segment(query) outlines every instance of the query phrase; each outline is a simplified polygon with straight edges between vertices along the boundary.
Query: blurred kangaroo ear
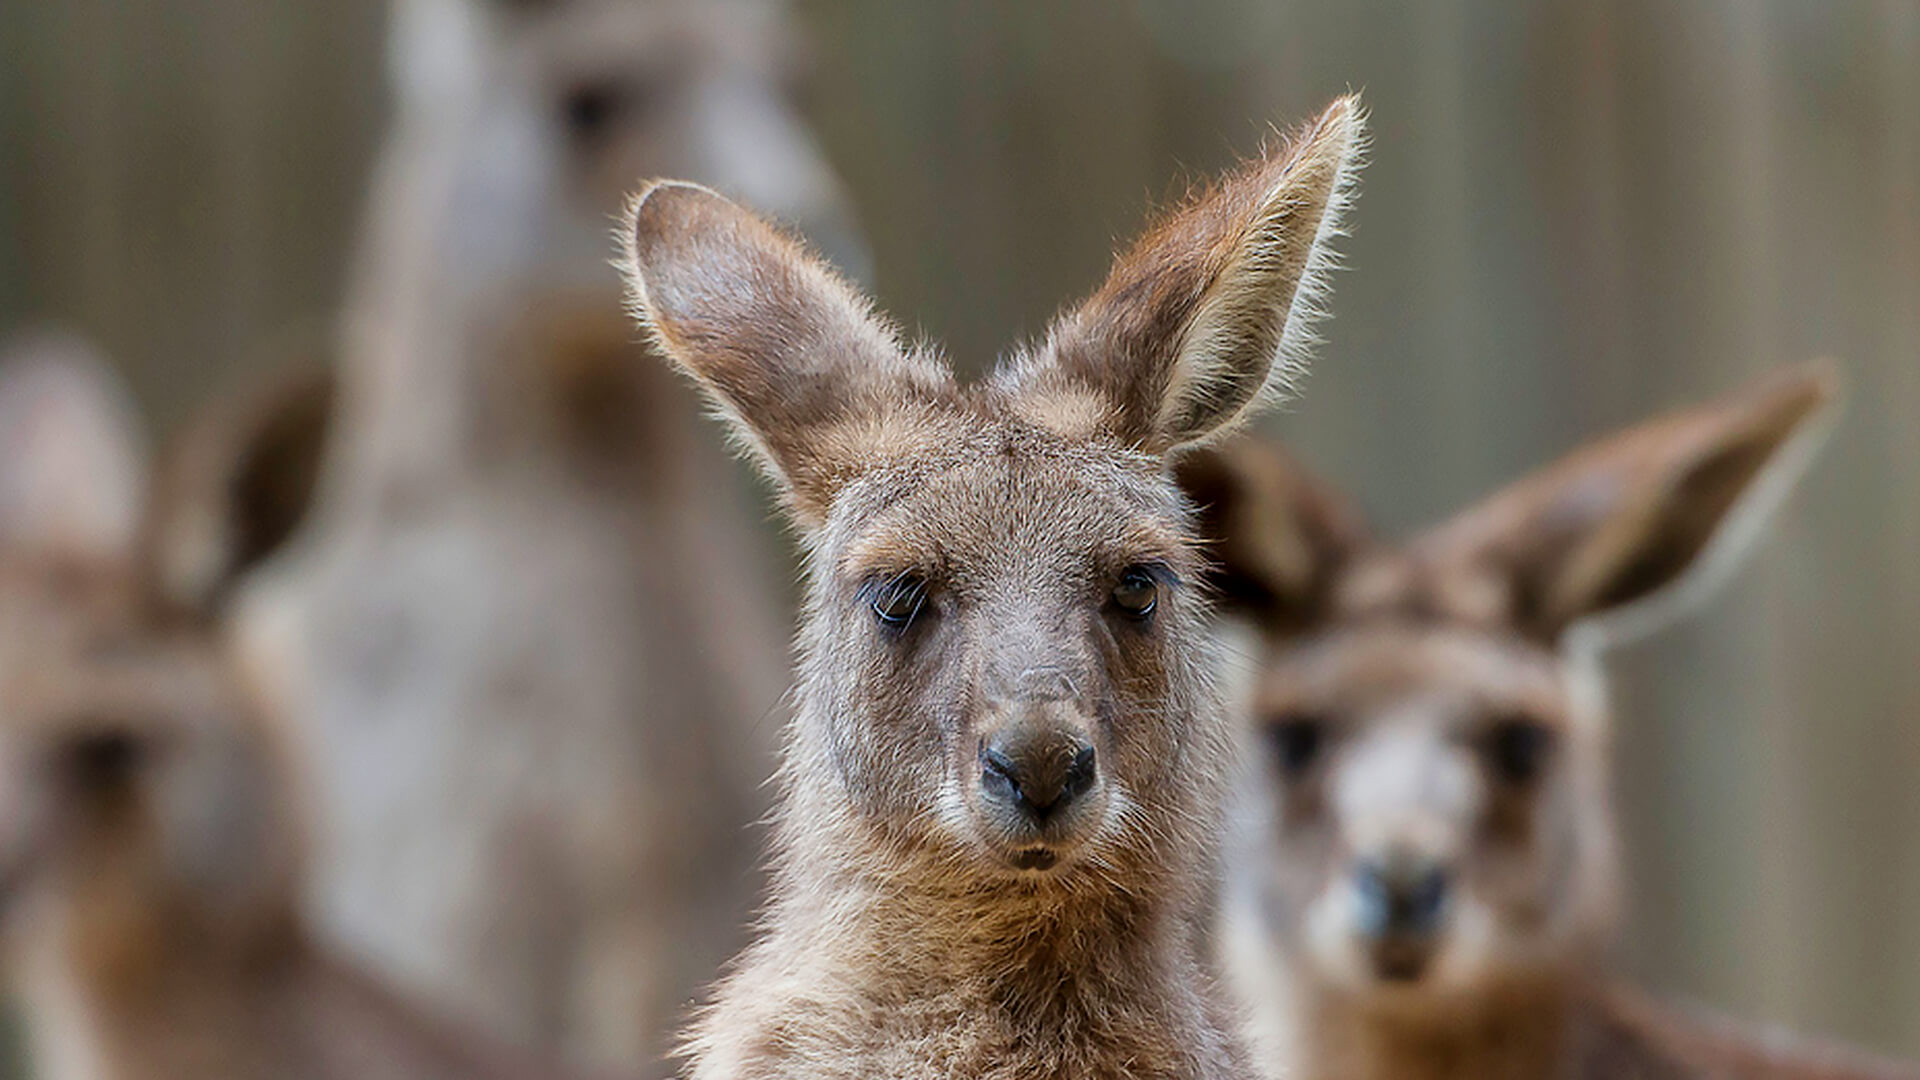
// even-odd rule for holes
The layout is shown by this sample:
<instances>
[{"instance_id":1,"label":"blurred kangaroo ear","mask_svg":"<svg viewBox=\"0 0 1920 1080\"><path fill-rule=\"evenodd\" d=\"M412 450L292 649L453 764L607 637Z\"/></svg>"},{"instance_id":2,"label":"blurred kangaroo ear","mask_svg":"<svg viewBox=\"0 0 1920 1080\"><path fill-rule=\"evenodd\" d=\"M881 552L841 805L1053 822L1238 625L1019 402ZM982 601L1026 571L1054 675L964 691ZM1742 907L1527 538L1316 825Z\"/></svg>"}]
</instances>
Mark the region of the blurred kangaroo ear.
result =
<instances>
[{"instance_id":1,"label":"blurred kangaroo ear","mask_svg":"<svg viewBox=\"0 0 1920 1080\"><path fill-rule=\"evenodd\" d=\"M143 495L146 462L134 409L120 377L84 341L65 335L51 334L17 339L0 348L0 546L62 557L123 559L131 556Z\"/></svg>"},{"instance_id":2,"label":"blurred kangaroo ear","mask_svg":"<svg viewBox=\"0 0 1920 1080\"><path fill-rule=\"evenodd\" d=\"M215 614L238 578L282 548L304 520L314 496L334 409L335 381L331 369L316 363L288 369L216 399L201 411L163 456L141 546L148 582L154 593L171 607L206 615Z\"/></svg>"},{"instance_id":3,"label":"blurred kangaroo ear","mask_svg":"<svg viewBox=\"0 0 1920 1080\"><path fill-rule=\"evenodd\" d=\"M1216 580L1223 606L1254 618L1270 628L1296 632L1324 614L1331 583L1340 565L1368 540L1366 530L1357 513L1334 492L1306 473L1291 456L1272 443L1239 438L1215 447L1204 447L1180 459L1175 477L1198 511L1198 532L1216 561Z\"/></svg>"},{"instance_id":4,"label":"blurred kangaroo ear","mask_svg":"<svg viewBox=\"0 0 1920 1080\"><path fill-rule=\"evenodd\" d=\"M907 353L862 297L796 241L716 193L695 184L655 181L634 197L626 218L624 258L631 312L659 348L704 389L759 464L778 482L797 521L810 528L823 520L841 484L894 447L914 441L913 427L930 402L953 392L952 374L932 357Z\"/></svg>"},{"instance_id":5,"label":"blurred kangaroo ear","mask_svg":"<svg viewBox=\"0 0 1920 1080\"><path fill-rule=\"evenodd\" d=\"M1004 377L1040 423L1083 422L1089 415L1124 443L1158 454L1229 430L1287 387L1304 368L1334 259L1332 244L1354 191L1364 143L1364 116L1356 97L1339 98L1311 123L1170 214L1117 260L1107 280L1095 294L1057 322L1043 348Z\"/></svg>"},{"instance_id":6,"label":"blurred kangaroo ear","mask_svg":"<svg viewBox=\"0 0 1920 1080\"><path fill-rule=\"evenodd\" d=\"M1815 364L1780 374L1729 398L1643 424L1587 447L1504 490L1438 530L1424 543L1442 559L1463 559L1501 571L1513 584L1516 618L1525 628L1550 639L1578 620L1618 609L1653 595L1689 575L1703 588L1717 583L1759 536L1760 526L1801 474L1825 426L1812 422L1839 394L1838 373L1830 364Z\"/></svg>"}]
</instances>

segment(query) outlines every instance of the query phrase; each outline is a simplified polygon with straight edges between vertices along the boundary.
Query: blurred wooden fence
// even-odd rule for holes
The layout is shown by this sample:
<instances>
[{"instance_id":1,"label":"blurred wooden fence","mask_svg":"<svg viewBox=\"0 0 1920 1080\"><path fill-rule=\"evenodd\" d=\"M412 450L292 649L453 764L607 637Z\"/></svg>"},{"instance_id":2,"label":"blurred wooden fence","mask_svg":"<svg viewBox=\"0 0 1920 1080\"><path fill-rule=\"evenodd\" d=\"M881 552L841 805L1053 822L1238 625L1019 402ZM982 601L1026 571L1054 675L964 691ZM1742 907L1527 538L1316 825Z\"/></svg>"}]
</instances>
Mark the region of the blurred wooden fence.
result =
<instances>
[{"instance_id":1,"label":"blurred wooden fence","mask_svg":"<svg viewBox=\"0 0 1920 1080\"><path fill-rule=\"evenodd\" d=\"M815 35L817 119L870 231L882 304L977 368L1092 283L1145 208L1348 87L1363 88L1374 117L1374 150L1322 359L1300 406L1274 424L1391 529L1416 525L1596 433L1819 353L1843 358L1856 390L1842 427L1753 564L1699 616L1613 658L1634 901L1626 958L1650 983L1734 1010L1920 1056L1920 5L1910 0L1756 0L1489 2L1086 0L810 0L801 8ZM379 9L372 2L263 4L250 0L26 0L0 9L0 325L54 318L93 333L125 361L158 418L172 422L212 381L323 322L336 292L380 103Z\"/></svg>"}]
</instances>

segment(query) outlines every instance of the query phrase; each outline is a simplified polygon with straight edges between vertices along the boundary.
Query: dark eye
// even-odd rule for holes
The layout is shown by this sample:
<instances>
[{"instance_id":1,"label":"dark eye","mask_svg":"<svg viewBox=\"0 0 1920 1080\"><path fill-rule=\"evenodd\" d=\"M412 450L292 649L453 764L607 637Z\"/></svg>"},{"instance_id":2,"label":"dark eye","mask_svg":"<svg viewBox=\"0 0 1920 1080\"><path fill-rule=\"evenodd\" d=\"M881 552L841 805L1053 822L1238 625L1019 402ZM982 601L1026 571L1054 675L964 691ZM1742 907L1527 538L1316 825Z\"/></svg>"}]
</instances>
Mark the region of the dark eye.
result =
<instances>
[{"instance_id":1,"label":"dark eye","mask_svg":"<svg viewBox=\"0 0 1920 1080\"><path fill-rule=\"evenodd\" d=\"M1303 714L1285 714L1267 726L1267 737L1276 760L1287 777L1295 777L1307 771L1321 756L1327 737L1327 725L1319 717Z\"/></svg>"},{"instance_id":2,"label":"dark eye","mask_svg":"<svg viewBox=\"0 0 1920 1080\"><path fill-rule=\"evenodd\" d=\"M62 763L68 781L85 790L97 790L115 787L128 782L147 756L147 747L144 741L131 732L103 726L99 729L72 737L62 749Z\"/></svg>"},{"instance_id":3,"label":"dark eye","mask_svg":"<svg viewBox=\"0 0 1920 1080\"><path fill-rule=\"evenodd\" d=\"M1497 721L1489 728L1485 737L1484 749L1490 769L1504 782L1521 787L1532 782L1544 771L1555 742L1555 735L1548 727L1534 720L1523 717L1506 717Z\"/></svg>"},{"instance_id":4,"label":"dark eye","mask_svg":"<svg viewBox=\"0 0 1920 1080\"><path fill-rule=\"evenodd\" d=\"M904 574L874 584L871 589L871 607L882 625L892 630L902 631L910 625L925 605L927 597L927 584L924 578L911 574Z\"/></svg>"},{"instance_id":5,"label":"dark eye","mask_svg":"<svg viewBox=\"0 0 1920 1080\"><path fill-rule=\"evenodd\" d=\"M567 90L560 101L562 117L570 134L583 144L599 141L638 103L639 95L635 87L610 79L580 83Z\"/></svg>"},{"instance_id":6,"label":"dark eye","mask_svg":"<svg viewBox=\"0 0 1920 1080\"><path fill-rule=\"evenodd\" d=\"M1159 599L1160 585L1151 571L1141 566L1134 566L1123 572L1112 593L1113 605L1122 613L1134 619L1145 619L1155 611Z\"/></svg>"}]
</instances>

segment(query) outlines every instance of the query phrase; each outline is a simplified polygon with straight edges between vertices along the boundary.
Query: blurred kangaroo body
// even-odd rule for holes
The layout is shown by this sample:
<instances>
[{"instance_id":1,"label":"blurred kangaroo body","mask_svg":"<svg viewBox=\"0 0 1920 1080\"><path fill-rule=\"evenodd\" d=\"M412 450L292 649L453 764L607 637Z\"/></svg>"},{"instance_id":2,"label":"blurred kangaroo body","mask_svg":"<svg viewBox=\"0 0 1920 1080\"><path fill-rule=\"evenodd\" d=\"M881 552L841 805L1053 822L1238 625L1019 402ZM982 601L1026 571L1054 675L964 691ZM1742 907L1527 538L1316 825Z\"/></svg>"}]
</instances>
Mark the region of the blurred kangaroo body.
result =
<instances>
[{"instance_id":1,"label":"blurred kangaroo body","mask_svg":"<svg viewBox=\"0 0 1920 1080\"><path fill-rule=\"evenodd\" d=\"M398 0L393 60L398 107L375 179L343 325L336 403L313 511L287 556L241 589L242 636L313 763L318 801L315 909L328 936L403 984L522 1042L609 1062L660 1061L666 1031L742 939L758 885L756 833L786 676L785 591L759 541L759 520L718 441L697 420L693 395L640 348L623 317L606 239L625 187L639 170L682 170L769 205L838 251L851 252L833 177L782 96L793 36L772 2Z\"/></svg>"},{"instance_id":2,"label":"blurred kangaroo body","mask_svg":"<svg viewBox=\"0 0 1920 1080\"><path fill-rule=\"evenodd\" d=\"M634 199L626 259L634 313L661 349L698 380L781 491L808 550L808 591L799 674L774 829L774 884L761 938L743 954L690 1035L691 1076L703 1078L1216 1078L1248 1075L1190 934L1213 872L1215 821L1227 766L1224 718L1213 692L1187 512L1167 473L1167 459L1243 419L1302 363L1362 141L1358 104L1343 98L1295 136L1181 206L1118 261L1105 285L983 385L963 389L939 357L904 345L853 290L766 223L705 188L657 181Z\"/></svg>"},{"instance_id":3,"label":"blurred kangaroo body","mask_svg":"<svg viewBox=\"0 0 1920 1080\"><path fill-rule=\"evenodd\" d=\"M1617 877L1607 717L1594 652L1611 635L1645 628L1725 571L1812 448L1810 420L1832 394L1830 373L1816 369L1774 379L1741 395L1646 424L1581 451L1398 547L1373 541L1352 511L1273 447L1243 442L1187 461L1181 479L1217 540L1227 603L1256 622L1262 634L1245 700L1250 746L1220 933L1222 962L1252 1010L1252 1036L1270 1073L1300 1080L1488 1078L1914 1077L1920 1073L1773 1039L1755 1039L1638 995L1611 978L1603 958L1615 920Z\"/></svg>"},{"instance_id":4,"label":"blurred kangaroo body","mask_svg":"<svg viewBox=\"0 0 1920 1080\"><path fill-rule=\"evenodd\" d=\"M487 1080L558 1075L428 1017L311 941L299 911L304 838L283 730L270 721L211 613L173 607L148 570L170 560L136 541L144 481L130 418L104 368L69 345L34 350L0 369L0 663L0 929L37 1076L63 1080Z\"/></svg>"}]
</instances>

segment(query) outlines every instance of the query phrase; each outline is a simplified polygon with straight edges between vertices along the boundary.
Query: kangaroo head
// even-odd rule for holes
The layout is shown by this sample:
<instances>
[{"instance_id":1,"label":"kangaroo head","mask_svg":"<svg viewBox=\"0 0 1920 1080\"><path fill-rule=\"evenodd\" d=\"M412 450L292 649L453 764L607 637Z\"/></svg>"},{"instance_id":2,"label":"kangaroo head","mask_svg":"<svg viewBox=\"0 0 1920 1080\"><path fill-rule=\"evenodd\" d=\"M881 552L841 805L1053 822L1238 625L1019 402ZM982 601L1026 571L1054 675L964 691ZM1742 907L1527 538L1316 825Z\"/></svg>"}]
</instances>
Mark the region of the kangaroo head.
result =
<instances>
[{"instance_id":1,"label":"kangaroo head","mask_svg":"<svg viewBox=\"0 0 1920 1080\"><path fill-rule=\"evenodd\" d=\"M1580 628L1606 629L1663 606L1712 562L1725 564L1754 530L1728 522L1756 520L1767 478L1793 478L1787 447L1833 393L1825 369L1792 373L1725 400L1651 422L1590 446L1399 546L1373 541L1349 508L1273 446L1242 442L1188 461L1181 479L1205 511L1229 601L1264 630L1248 713L1253 754L1247 842L1234 905L1301 981L1372 1007L1428 1010L1536 980L1588 960L1611 923L1615 876L1605 716L1583 668Z\"/></svg>"},{"instance_id":2,"label":"kangaroo head","mask_svg":"<svg viewBox=\"0 0 1920 1080\"><path fill-rule=\"evenodd\" d=\"M162 602L150 592L138 552L145 479L131 420L104 365L73 351L34 348L0 367L0 581L0 925L32 921L34 937L55 944L88 975L113 976L176 945L247 947L285 929L292 916L297 839L267 730L212 624Z\"/></svg>"},{"instance_id":3,"label":"kangaroo head","mask_svg":"<svg viewBox=\"0 0 1920 1080\"><path fill-rule=\"evenodd\" d=\"M658 345L706 390L743 444L776 482L810 555L797 720L787 771L809 827L840 821L861 832L845 854L941 881L1010 875L1031 881L1128 881L1115 868L1135 864L1148 888L1156 852L1170 859L1221 768L1222 737L1206 674L1203 594L1184 501L1166 471L1170 457L1235 425L1297 369L1362 137L1357 103L1343 98L1292 139L1179 209L1118 261L1106 285L980 386L961 387L936 355L903 344L842 281L761 220L704 188L672 182L649 185L630 207L625 261L634 313Z\"/></svg>"},{"instance_id":4,"label":"kangaroo head","mask_svg":"<svg viewBox=\"0 0 1920 1080\"><path fill-rule=\"evenodd\" d=\"M440 171L418 174L451 201L459 239L476 247L447 256L506 260L546 289L586 288L596 297L611 288L604 257L604 229L637 175L694 175L793 223L846 258L859 255L837 181L792 103L793 82L803 73L805 49L780 0L403 0L394 7L389 61L399 106L396 139L413 142ZM446 266L446 273L484 272L485 267Z\"/></svg>"}]
</instances>

